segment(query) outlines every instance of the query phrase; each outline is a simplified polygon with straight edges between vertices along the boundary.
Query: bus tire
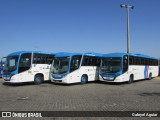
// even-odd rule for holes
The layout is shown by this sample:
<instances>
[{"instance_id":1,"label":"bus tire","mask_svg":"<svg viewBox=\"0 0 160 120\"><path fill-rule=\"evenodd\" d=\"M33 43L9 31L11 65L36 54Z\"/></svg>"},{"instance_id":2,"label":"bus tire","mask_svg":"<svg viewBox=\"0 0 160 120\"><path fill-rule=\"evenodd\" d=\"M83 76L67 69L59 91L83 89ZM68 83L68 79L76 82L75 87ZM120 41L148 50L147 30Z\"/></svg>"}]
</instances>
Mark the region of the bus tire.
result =
<instances>
[{"instance_id":1,"label":"bus tire","mask_svg":"<svg viewBox=\"0 0 160 120\"><path fill-rule=\"evenodd\" d=\"M128 83L129 84L133 83L134 76L132 75L130 75Z\"/></svg>"},{"instance_id":2,"label":"bus tire","mask_svg":"<svg viewBox=\"0 0 160 120\"><path fill-rule=\"evenodd\" d=\"M81 84L83 84L87 83L88 79L87 75L82 75L81 80Z\"/></svg>"},{"instance_id":3,"label":"bus tire","mask_svg":"<svg viewBox=\"0 0 160 120\"><path fill-rule=\"evenodd\" d=\"M149 76L148 80L151 80L152 78L152 73L150 73Z\"/></svg>"},{"instance_id":4,"label":"bus tire","mask_svg":"<svg viewBox=\"0 0 160 120\"><path fill-rule=\"evenodd\" d=\"M42 82L42 76L40 75L35 75L34 82L36 85L43 83Z\"/></svg>"}]
</instances>

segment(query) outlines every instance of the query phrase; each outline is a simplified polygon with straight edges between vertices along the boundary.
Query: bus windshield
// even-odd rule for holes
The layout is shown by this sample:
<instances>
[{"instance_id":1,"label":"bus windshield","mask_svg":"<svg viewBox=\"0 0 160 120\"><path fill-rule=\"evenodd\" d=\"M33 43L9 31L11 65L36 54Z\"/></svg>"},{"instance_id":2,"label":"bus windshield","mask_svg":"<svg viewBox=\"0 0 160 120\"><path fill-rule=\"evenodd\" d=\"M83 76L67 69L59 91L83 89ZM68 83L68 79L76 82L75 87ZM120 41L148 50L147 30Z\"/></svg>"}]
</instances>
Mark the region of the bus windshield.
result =
<instances>
[{"instance_id":1,"label":"bus windshield","mask_svg":"<svg viewBox=\"0 0 160 120\"><path fill-rule=\"evenodd\" d=\"M101 62L101 66L100 67L101 72L108 73L116 73L120 71L121 69L121 58L120 57L114 58L109 57L107 58L102 58Z\"/></svg>"},{"instance_id":2,"label":"bus windshield","mask_svg":"<svg viewBox=\"0 0 160 120\"><path fill-rule=\"evenodd\" d=\"M53 60L52 67L51 68L51 72L54 74L62 74L68 72L69 70L68 66L69 66L70 57L55 57Z\"/></svg>"},{"instance_id":3,"label":"bus windshield","mask_svg":"<svg viewBox=\"0 0 160 120\"><path fill-rule=\"evenodd\" d=\"M6 59L4 66L3 74L4 73L5 74L15 71L17 68L18 60L19 56L8 56Z\"/></svg>"}]
</instances>

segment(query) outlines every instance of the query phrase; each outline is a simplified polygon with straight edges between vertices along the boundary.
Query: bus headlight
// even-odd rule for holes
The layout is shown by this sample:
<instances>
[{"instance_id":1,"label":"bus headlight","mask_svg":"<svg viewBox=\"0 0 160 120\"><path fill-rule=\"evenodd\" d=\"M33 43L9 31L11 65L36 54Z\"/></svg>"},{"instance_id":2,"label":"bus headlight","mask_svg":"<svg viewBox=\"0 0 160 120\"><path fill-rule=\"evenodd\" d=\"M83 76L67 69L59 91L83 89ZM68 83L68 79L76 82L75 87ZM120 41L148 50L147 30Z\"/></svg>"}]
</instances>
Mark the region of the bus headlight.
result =
<instances>
[{"instance_id":1,"label":"bus headlight","mask_svg":"<svg viewBox=\"0 0 160 120\"><path fill-rule=\"evenodd\" d=\"M121 74L116 74L114 78L115 79Z\"/></svg>"},{"instance_id":2,"label":"bus headlight","mask_svg":"<svg viewBox=\"0 0 160 120\"><path fill-rule=\"evenodd\" d=\"M11 74L10 77L10 81L12 77L12 76L16 75L15 74Z\"/></svg>"},{"instance_id":3,"label":"bus headlight","mask_svg":"<svg viewBox=\"0 0 160 120\"><path fill-rule=\"evenodd\" d=\"M3 75L3 79L6 80L10 80L11 77L7 75Z\"/></svg>"}]
</instances>

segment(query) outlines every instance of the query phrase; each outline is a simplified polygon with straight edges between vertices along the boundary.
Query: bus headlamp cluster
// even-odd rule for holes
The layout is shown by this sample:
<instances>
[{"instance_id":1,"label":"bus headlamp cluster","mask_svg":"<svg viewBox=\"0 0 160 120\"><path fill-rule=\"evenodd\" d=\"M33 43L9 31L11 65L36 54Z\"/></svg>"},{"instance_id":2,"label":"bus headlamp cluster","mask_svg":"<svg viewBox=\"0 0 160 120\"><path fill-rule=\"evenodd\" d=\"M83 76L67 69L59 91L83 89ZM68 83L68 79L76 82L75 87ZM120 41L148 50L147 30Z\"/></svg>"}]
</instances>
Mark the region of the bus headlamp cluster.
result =
<instances>
[{"instance_id":1,"label":"bus headlamp cluster","mask_svg":"<svg viewBox=\"0 0 160 120\"><path fill-rule=\"evenodd\" d=\"M10 80L12 77L13 76L16 74L12 74L10 75L3 75L3 79L6 80Z\"/></svg>"},{"instance_id":2,"label":"bus headlamp cluster","mask_svg":"<svg viewBox=\"0 0 160 120\"><path fill-rule=\"evenodd\" d=\"M121 74L116 74L114 78L114 81L119 75Z\"/></svg>"},{"instance_id":3,"label":"bus headlamp cluster","mask_svg":"<svg viewBox=\"0 0 160 120\"><path fill-rule=\"evenodd\" d=\"M15 74L11 74L10 77L11 80L12 76L16 75Z\"/></svg>"},{"instance_id":4,"label":"bus headlamp cluster","mask_svg":"<svg viewBox=\"0 0 160 120\"><path fill-rule=\"evenodd\" d=\"M3 75L3 79L6 80L10 80L11 76L10 78L10 75Z\"/></svg>"}]
</instances>

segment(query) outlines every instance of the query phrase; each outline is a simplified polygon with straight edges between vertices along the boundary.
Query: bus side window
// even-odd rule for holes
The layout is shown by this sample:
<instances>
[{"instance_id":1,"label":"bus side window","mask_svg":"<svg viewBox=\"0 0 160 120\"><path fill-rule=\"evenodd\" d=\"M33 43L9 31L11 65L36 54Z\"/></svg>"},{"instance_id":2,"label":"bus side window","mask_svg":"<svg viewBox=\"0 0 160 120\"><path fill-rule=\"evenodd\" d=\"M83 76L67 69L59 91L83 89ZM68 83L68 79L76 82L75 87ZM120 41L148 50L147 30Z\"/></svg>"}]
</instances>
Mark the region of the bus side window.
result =
<instances>
[{"instance_id":1,"label":"bus side window","mask_svg":"<svg viewBox=\"0 0 160 120\"><path fill-rule=\"evenodd\" d=\"M129 65L134 65L134 57L130 56L129 57Z\"/></svg>"},{"instance_id":2,"label":"bus side window","mask_svg":"<svg viewBox=\"0 0 160 120\"><path fill-rule=\"evenodd\" d=\"M123 58L123 73L127 71L128 69L128 56L126 54Z\"/></svg>"},{"instance_id":3,"label":"bus side window","mask_svg":"<svg viewBox=\"0 0 160 120\"><path fill-rule=\"evenodd\" d=\"M97 58L96 65L97 66L99 67L100 65L100 60L101 62L100 58Z\"/></svg>"},{"instance_id":4,"label":"bus side window","mask_svg":"<svg viewBox=\"0 0 160 120\"><path fill-rule=\"evenodd\" d=\"M82 66L88 66L89 60L90 59L86 56L83 57Z\"/></svg>"},{"instance_id":5,"label":"bus side window","mask_svg":"<svg viewBox=\"0 0 160 120\"><path fill-rule=\"evenodd\" d=\"M47 61L48 64L52 64L53 58L52 56L48 56Z\"/></svg>"}]
</instances>

